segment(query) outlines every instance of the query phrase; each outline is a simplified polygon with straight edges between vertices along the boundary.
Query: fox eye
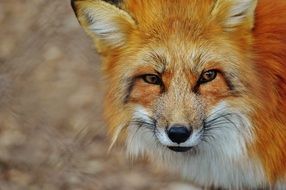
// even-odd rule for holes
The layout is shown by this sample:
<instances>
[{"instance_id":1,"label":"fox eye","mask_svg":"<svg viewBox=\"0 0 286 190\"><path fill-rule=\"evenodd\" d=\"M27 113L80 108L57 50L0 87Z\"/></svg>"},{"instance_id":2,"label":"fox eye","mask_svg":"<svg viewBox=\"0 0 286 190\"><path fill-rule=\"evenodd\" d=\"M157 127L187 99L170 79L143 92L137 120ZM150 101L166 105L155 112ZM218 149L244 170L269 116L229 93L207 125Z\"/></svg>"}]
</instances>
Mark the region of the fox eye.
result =
<instances>
[{"instance_id":1,"label":"fox eye","mask_svg":"<svg viewBox=\"0 0 286 190\"><path fill-rule=\"evenodd\" d=\"M146 74L141 76L143 80L147 83L157 85L161 85L162 83L162 81L160 77L154 74Z\"/></svg>"},{"instance_id":2,"label":"fox eye","mask_svg":"<svg viewBox=\"0 0 286 190\"><path fill-rule=\"evenodd\" d=\"M201 84L209 82L215 79L217 75L218 71L216 70L209 70L207 71L202 73L200 77L199 82Z\"/></svg>"}]
</instances>

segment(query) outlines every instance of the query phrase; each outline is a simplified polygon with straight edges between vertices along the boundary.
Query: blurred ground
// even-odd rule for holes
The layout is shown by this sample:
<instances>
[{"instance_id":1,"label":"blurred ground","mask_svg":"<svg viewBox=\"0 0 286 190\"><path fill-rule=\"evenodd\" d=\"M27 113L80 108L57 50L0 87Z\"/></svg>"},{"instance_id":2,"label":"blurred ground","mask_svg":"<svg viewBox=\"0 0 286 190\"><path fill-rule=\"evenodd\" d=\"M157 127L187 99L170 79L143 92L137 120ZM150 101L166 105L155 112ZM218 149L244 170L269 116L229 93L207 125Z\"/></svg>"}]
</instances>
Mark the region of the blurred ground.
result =
<instances>
[{"instance_id":1,"label":"blurred ground","mask_svg":"<svg viewBox=\"0 0 286 190\"><path fill-rule=\"evenodd\" d=\"M108 154L108 140L106 139L104 123L101 119L103 90L103 82L101 77L98 57L92 48L90 41L80 28L71 10L69 0L0 0L0 7L0 143L0 190L115 190L192 190L190 184L156 169L146 162L136 162L131 165L126 157L122 148L118 147Z\"/></svg>"}]
</instances>

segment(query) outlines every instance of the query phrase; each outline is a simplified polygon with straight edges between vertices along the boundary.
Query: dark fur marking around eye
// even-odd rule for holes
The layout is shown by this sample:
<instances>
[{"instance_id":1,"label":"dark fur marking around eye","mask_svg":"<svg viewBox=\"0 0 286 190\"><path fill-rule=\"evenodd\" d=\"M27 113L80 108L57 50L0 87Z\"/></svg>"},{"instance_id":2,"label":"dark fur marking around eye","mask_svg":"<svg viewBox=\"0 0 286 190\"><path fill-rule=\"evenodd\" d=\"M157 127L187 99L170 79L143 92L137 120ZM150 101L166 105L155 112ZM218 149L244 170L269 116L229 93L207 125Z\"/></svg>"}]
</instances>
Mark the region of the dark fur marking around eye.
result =
<instances>
[{"instance_id":1,"label":"dark fur marking around eye","mask_svg":"<svg viewBox=\"0 0 286 190\"><path fill-rule=\"evenodd\" d=\"M129 100L131 92L132 92L134 85L136 79L132 78L130 79L128 79L127 86L125 94L126 94L123 101L124 104L127 104Z\"/></svg>"},{"instance_id":2,"label":"dark fur marking around eye","mask_svg":"<svg viewBox=\"0 0 286 190\"><path fill-rule=\"evenodd\" d=\"M232 78L234 78L231 74L227 74L223 72L219 72L221 71L217 72L220 73L223 77L225 81L228 88L232 95L237 95L238 92L237 92L235 87L233 83L232 82ZM200 84L201 86L201 83L197 83L192 89L193 92L197 94L200 94L199 90Z\"/></svg>"},{"instance_id":3,"label":"dark fur marking around eye","mask_svg":"<svg viewBox=\"0 0 286 190\"><path fill-rule=\"evenodd\" d=\"M135 83L135 81L142 77L141 75L139 76L137 76L133 78L129 78L127 81L127 87L125 89L125 93L123 101L124 104L127 104L129 102L130 98L130 96L134 87ZM166 90L165 85L162 83L160 86L160 93L164 93Z\"/></svg>"},{"instance_id":4,"label":"dark fur marking around eye","mask_svg":"<svg viewBox=\"0 0 286 190\"><path fill-rule=\"evenodd\" d=\"M236 91L233 89L235 89L233 84L232 84L231 80L230 80L226 77L225 76L226 83L230 91Z\"/></svg>"},{"instance_id":5,"label":"dark fur marking around eye","mask_svg":"<svg viewBox=\"0 0 286 190\"><path fill-rule=\"evenodd\" d=\"M122 0L102 0L106 2L117 6L121 3L122 3Z\"/></svg>"},{"instance_id":6,"label":"dark fur marking around eye","mask_svg":"<svg viewBox=\"0 0 286 190\"><path fill-rule=\"evenodd\" d=\"M235 76L233 73L222 73L224 78L225 78L225 81L228 87L231 94L235 96L239 94L239 92L238 92L236 87L232 81L234 81L236 77Z\"/></svg>"}]
</instances>

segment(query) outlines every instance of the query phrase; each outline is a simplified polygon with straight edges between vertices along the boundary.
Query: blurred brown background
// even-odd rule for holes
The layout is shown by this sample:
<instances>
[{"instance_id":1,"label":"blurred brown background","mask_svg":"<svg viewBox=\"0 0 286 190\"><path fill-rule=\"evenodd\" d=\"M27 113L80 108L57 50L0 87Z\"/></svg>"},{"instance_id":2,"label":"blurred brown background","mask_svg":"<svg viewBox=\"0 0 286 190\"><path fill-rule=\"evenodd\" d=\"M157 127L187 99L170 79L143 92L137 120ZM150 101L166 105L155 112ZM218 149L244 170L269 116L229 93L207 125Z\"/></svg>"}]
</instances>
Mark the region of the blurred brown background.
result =
<instances>
[{"instance_id":1,"label":"blurred brown background","mask_svg":"<svg viewBox=\"0 0 286 190\"><path fill-rule=\"evenodd\" d=\"M154 168L150 163L139 161L132 163L126 158L123 147L117 147L110 153L106 152L109 144L105 134L105 127L101 115L102 111L103 83L100 70L99 59L92 47L91 42L81 29L72 11L69 0L0 0L0 190L122 190L192 190L190 184Z\"/></svg>"}]
</instances>

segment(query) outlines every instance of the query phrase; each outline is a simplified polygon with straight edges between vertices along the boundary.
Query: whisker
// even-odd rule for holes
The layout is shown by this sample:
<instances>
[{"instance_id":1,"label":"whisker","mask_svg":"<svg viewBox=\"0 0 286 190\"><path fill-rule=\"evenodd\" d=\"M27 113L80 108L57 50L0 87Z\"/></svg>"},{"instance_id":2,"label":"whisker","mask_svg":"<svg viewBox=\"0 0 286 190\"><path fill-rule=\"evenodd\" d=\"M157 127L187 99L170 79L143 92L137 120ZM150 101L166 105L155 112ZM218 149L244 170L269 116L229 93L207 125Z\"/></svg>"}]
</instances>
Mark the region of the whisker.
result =
<instances>
[{"instance_id":1,"label":"whisker","mask_svg":"<svg viewBox=\"0 0 286 190\"><path fill-rule=\"evenodd\" d=\"M205 126L206 129L213 128L215 127L224 125L225 127L226 124L230 124L230 122L228 121L221 121L219 122L213 123L206 125Z\"/></svg>"},{"instance_id":2,"label":"whisker","mask_svg":"<svg viewBox=\"0 0 286 190\"><path fill-rule=\"evenodd\" d=\"M145 114L144 117L148 118L147 119L139 118L133 118L129 123L129 125L133 125L137 126L137 128L135 132L132 137L131 142L133 142L135 137L136 137L139 131L142 131L143 134L150 133L152 133L152 135L155 135L156 127L156 120L153 118Z\"/></svg>"},{"instance_id":3,"label":"whisker","mask_svg":"<svg viewBox=\"0 0 286 190\"><path fill-rule=\"evenodd\" d=\"M132 120L130 123L135 124L141 124L152 125L154 124L149 122L143 121L138 120L136 121Z\"/></svg>"},{"instance_id":4,"label":"whisker","mask_svg":"<svg viewBox=\"0 0 286 190\"><path fill-rule=\"evenodd\" d=\"M238 128L237 124L235 123L227 117L224 117L226 120L236 128Z\"/></svg>"},{"instance_id":5,"label":"whisker","mask_svg":"<svg viewBox=\"0 0 286 190\"><path fill-rule=\"evenodd\" d=\"M213 116L218 114L219 113L225 111L225 108L221 108L217 110L209 115L208 118L214 117Z\"/></svg>"},{"instance_id":6,"label":"whisker","mask_svg":"<svg viewBox=\"0 0 286 190\"><path fill-rule=\"evenodd\" d=\"M241 126L239 125L244 125L244 121L242 117L237 113L227 110L229 109L224 109L222 108L211 114L203 120L203 132L201 136L201 140L207 143L212 139L215 139L216 137L215 133L213 134L212 135L211 131L227 127L231 127L231 126L237 129ZM236 122L239 121L238 123Z\"/></svg>"},{"instance_id":7,"label":"whisker","mask_svg":"<svg viewBox=\"0 0 286 190\"><path fill-rule=\"evenodd\" d=\"M214 118L210 120L206 119L206 123L207 121L209 123L210 121L210 123L222 118L223 117L230 116L228 115L232 115L235 113L227 113L225 114L219 115L219 116ZM210 116L206 118L212 118Z\"/></svg>"},{"instance_id":8,"label":"whisker","mask_svg":"<svg viewBox=\"0 0 286 190\"><path fill-rule=\"evenodd\" d=\"M154 128L154 124L145 122L130 122L134 125L135 125L140 128L143 127L147 128L152 129Z\"/></svg>"}]
</instances>

